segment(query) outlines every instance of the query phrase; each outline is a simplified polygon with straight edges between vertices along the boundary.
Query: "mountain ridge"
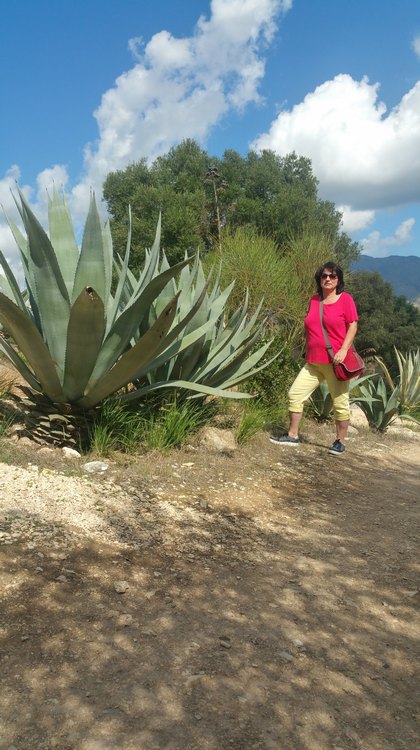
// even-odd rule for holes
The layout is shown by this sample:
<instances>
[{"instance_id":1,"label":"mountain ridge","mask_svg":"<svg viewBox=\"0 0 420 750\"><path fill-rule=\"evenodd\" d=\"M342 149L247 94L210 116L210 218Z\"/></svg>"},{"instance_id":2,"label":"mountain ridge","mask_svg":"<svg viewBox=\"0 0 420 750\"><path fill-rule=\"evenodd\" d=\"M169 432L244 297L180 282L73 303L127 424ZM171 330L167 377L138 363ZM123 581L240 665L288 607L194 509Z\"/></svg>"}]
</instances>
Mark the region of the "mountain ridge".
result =
<instances>
[{"instance_id":1,"label":"mountain ridge","mask_svg":"<svg viewBox=\"0 0 420 750\"><path fill-rule=\"evenodd\" d=\"M409 301L414 302L420 300L420 257L412 255L408 256L402 256L392 255L385 257L378 258L367 255L361 255L359 259L352 264L351 271L358 271L379 272L383 279L392 285L394 293L398 296L405 296Z\"/></svg>"}]
</instances>

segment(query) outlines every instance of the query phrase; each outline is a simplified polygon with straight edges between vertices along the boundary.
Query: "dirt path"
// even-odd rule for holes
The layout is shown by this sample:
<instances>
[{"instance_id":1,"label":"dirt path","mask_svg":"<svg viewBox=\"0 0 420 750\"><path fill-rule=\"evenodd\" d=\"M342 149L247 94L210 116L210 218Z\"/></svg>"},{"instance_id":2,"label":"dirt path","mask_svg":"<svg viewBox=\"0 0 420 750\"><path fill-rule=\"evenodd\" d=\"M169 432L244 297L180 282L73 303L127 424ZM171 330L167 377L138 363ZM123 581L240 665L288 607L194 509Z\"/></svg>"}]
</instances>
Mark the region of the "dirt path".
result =
<instances>
[{"instance_id":1,"label":"dirt path","mask_svg":"<svg viewBox=\"0 0 420 750\"><path fill-rule=\"evenodd\" d=\"M306 443L297 449L272 446L263 435L230 457L193 451L118 463L103 477L84 479L80 471L47 452L30 455L17 447L1 467L0 502L0 580L2 599L0 618L0 750L374 750L415 750L420 744L416 664L419 628L418 519L420 436L376 438L364 432L354 436L343 459L325 455L330 431L312 427ZM116 593L115 583L124 582L125 593Z\"/></svg>"}]
</instances>

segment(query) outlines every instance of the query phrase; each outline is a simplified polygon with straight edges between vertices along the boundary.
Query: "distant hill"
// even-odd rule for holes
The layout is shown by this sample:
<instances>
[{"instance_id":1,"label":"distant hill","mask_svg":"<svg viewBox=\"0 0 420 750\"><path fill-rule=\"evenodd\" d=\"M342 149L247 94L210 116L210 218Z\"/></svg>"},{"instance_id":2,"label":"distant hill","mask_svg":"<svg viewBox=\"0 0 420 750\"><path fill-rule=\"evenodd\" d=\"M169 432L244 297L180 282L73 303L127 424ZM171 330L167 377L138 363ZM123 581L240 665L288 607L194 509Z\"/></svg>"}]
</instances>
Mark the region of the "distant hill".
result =
<instances>
[{"instance_id":1,"label":"distant hill","mask_svg":"<svg viewBox=\"0 0 420 750\"><path fill-rule=\"evenodd\" d=\"M408 300L415 301L420 299L420 257L416 256L390 256L381 258L377 258L366 255L361 255L359 259L352 265L352 270L371 271L380 273L384 280L390 282L393 288L394 292L397 296L404 295Z\"/></svg>"}]
</instances>

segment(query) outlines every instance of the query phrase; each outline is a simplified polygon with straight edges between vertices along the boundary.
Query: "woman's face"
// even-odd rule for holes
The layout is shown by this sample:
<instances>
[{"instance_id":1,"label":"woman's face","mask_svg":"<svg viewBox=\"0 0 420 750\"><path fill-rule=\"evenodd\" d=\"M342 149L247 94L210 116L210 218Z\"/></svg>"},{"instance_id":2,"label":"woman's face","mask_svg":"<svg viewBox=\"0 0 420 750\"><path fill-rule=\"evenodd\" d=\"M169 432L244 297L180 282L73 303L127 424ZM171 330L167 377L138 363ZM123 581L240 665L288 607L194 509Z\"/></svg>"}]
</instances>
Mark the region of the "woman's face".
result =
<instances>
[{"instance_id":1,"label":"woman's face","mask_svg":"<svg viewBox=\"0 0 420 750\"><path fill-rule=\"evenodd\" d=\"M321 275L321 288L326 291L330 292L336 290L339 280L337 274L330 268L324 268Z\"/></svg>"}]
</instances>

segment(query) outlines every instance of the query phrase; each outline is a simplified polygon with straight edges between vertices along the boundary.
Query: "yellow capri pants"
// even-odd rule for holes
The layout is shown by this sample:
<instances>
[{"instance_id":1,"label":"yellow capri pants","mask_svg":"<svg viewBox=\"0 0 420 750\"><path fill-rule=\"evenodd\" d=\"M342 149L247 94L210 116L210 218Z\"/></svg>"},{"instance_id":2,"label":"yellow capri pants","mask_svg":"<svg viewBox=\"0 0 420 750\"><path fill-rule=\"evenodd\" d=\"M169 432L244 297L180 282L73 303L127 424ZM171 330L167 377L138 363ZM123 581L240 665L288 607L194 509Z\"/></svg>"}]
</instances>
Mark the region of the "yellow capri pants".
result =
<instances>
[{"instance_id":1,"label":"yellow capri pants","mask_svg":"<svg viewBox=\"0 0 420 750\"><path fill-rule=\"evenodd\" d=\"M333 401L333 410L334 418L339 421L350 420L349 387L349 381L340 381L335 376L332 364L326 363L316 364L310 363L306 363L294 381L288 393L289 405L289 411L299 413L303 412L304 404L322 381L327 381L328 388Z\"/></svg>"}]
</instances>

